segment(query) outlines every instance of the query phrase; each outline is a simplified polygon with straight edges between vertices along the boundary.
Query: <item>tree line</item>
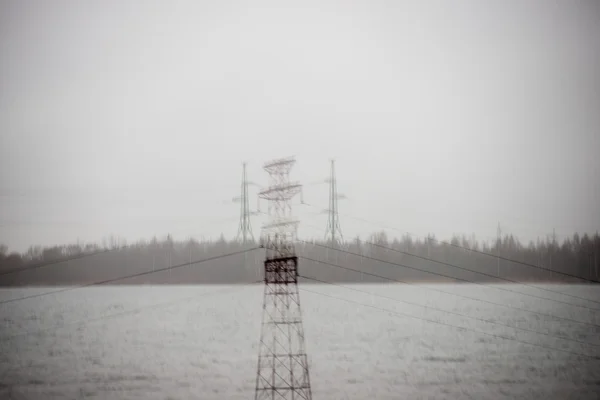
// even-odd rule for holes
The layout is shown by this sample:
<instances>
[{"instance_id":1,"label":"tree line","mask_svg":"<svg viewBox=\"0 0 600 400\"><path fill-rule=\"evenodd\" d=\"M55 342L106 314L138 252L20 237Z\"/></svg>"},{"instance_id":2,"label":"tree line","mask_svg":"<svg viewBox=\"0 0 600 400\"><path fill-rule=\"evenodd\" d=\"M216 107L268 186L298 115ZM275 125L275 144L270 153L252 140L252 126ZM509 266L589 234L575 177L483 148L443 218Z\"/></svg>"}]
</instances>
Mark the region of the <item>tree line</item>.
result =
<instances>
[{"instance_id":1,"label":"tree line","mask_svg":"<svg viewBox=\"0 0 600 400\"><path fill-rule=\"evenodd\" d=\"M339 243L327 241L301 241L296 244L301 274L319 280L350 283L385 281L374 275L380 275L394 280L432 282L500 282L504 280L520 281L581 283L600 280L600 239L599 235L577 234L560 242L550 239L524 245L512 235L506 235L491 245L465 236L455 236L448 242L439 241L433 237L414 239L408 235L390 239L385 232L376 232L364 241L359 238ZM167 270L114 282L120 284L198 284L213 283L224 284L252 282L262 279L264 249L258 249L241 254L214 259L206 262L195 262L259 246L254 242L243 243L224 239L199 241L194 239L176 241L169 235L164 238L137 242L129 245L114 236L98 244L72 244L46 247L32 246L24 253L10 252L6 246L0 245L0 286L55 285L79 285L163 269ZM169 268L190 263L183 267Z\"/></svg>"}]
</instances>

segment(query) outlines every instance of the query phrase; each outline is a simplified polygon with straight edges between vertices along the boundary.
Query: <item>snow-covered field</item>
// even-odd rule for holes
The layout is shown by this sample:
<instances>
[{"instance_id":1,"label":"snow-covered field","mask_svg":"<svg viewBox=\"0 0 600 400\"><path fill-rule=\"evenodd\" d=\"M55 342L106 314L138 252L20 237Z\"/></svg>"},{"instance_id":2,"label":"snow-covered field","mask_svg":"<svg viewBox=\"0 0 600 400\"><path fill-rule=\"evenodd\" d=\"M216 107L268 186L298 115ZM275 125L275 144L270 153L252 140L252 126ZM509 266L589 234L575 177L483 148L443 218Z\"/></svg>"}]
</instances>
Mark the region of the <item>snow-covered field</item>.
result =
<instances>
[{"instance_id":1,"label":"snow-covered field","mask_svg":"<svg viewBox=\"0 0 600 400\"><path fill-rule=\"evenodd\" d=\"M515 285L504 285L499 287L585 306L579 307L474 285L427 285L430 289L404 285L301 285L301 296L314 399L549 399L600 399L600 326L600 298L600 286L543 285L549 289L591 299L596 303ZM253 399L262 296L262 285L232 286L152 286L86 288L0 305L0 399ZM575 323L454 296L442 291L572 319L594 325ZM0 289L0 301L47 291L58 288ZM495 324L395 301L390 298L493 321ZM497 324L511 325L551 335L520 331ZM548 347L544 348L489 335L493 334ZM549 336L563 336L593 345L570 342Z\"/></svg>"}]
</instances>

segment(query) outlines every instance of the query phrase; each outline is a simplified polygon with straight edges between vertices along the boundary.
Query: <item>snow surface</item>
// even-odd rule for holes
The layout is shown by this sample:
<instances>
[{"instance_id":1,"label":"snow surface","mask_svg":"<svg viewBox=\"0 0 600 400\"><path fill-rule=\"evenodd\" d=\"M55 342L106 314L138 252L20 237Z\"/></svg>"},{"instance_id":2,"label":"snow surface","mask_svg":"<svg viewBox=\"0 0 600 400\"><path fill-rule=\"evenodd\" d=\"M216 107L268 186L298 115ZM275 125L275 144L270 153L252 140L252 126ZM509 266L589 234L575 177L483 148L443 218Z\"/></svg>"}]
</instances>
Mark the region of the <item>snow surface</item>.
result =
<instances>
[{"instance_id":1,"label":"snow surface","mask_svg":"<svg viewBox=\"0 0 600 400\"><path fill-rule=\"evenodd\" d=\"M301 298L314 399L569 399L600 399L600 328L546 317L453 296L442 291L588 322L600 325L600 304L517 285L504 285L499 287L595 308L599 311L529 297L478 285L428 285L424 287L401 285L351 285L337 286L301 284ZM0 305L0 399L248 399L254 396L262 297L262 285L232 286L126 286L86 288ZM553 336L564 336L596 345L585 345L509 328L374 296L369 293L543 332ZM600 286L543 285L549 289L600 301ZM58 289L54 288L0 289L0 301ZM570 354L426 321L422 319L509 337L522 341L593 356L587 357ZM392 312L416 317L400 316Z\"/></svg>"}]
</instances>

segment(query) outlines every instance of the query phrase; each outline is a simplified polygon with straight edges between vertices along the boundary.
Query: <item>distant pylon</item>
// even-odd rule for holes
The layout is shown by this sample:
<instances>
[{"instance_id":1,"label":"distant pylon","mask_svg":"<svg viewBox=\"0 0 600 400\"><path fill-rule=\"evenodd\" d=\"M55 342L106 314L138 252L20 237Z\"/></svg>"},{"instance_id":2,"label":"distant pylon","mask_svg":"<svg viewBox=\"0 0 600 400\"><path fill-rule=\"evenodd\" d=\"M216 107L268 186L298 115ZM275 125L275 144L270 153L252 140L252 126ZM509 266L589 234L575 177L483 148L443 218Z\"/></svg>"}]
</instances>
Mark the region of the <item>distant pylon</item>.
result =
<instances>
[{"instance_id":1,"label":"distant pylon","mask_svg":"<svg viewBox=\"0 0 600 400\"><path fill-rule=\"evenodd\" d=\"M250 210L249 205L248 186L250 183L247 179L246 164L244 161L243 166L242 180L241 187L241 195L233 199L240 202L240 218L238 232L236 239L237 241L241 241L246 244L249 240L254 241L254 238L252 230L250 216L254 214Z\"/></svg>"},{"instance_id":2,"label":"distant pylon","mask_svg":"<svg viewBox=\"0 0 600 400\"><path fill-rule=\"evenodd\" d=\"M337 182L335 172L335 161L331 159L331 165L330 178L328 179L329 185L329 200L328 217L325 236L325 240L330 240L332 245L335 245L343 241L343 237L339 221L338 206L338 199L345 197L337 193Z\"/></svg>"},{"instance_id":3,"label":"distant pylon","mask_svg":"<svg viewBox=\"0 0 600 400\"><path fill-rule=\"evenodd\" d=\"M260 192L260 197L268 200L270 221L263 227L263 236L260 244L266 248L266 258L264 262L264 292L262 321L255 392L255 399L312 399L307 356L305 350L301 310L297 284L298 276L298 258L295 253L294 242L296 238L298 221L291 215L291 198L301 192L301 184L289 181L289 172L296 161L292 158L271 161L263 167L270 174L270 186Z\"/></svg>"}]
</instances>

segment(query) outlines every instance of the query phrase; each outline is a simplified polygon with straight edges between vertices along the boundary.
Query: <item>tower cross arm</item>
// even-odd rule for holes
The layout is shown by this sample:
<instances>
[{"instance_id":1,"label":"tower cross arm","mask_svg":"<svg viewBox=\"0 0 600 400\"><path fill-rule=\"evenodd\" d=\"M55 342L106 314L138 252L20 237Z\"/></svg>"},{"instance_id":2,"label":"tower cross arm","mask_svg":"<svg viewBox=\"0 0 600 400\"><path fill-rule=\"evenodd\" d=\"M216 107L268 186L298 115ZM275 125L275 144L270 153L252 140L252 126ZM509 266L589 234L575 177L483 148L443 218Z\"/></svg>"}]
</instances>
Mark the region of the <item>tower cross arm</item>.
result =
<instances>
[{"instance_id":1,"label":"tower cross arm","mask_svg":"<svg viewBox=\"0 0 600 400\"><path fill-rule=\"evenodd\" d=\"M267 199L272 199L281 198L288 199L300 192L302 185L296 182L292 183L287 183L276 185L271 186L259 192L259 197Z\"/></svg>"},{"instance_id":2,"label":"tower cross arm","mask_svg":"<svg viewBox=\"0 0 600 400\"><path fill-rule=\"evenodd\" d=\"M290 168L295 162L295 157L291 156L292 157L289 157L273 160L264 164L263 168L268 171L277 169L286 166L284 167Z\"/></svg>"}]
</instances>

